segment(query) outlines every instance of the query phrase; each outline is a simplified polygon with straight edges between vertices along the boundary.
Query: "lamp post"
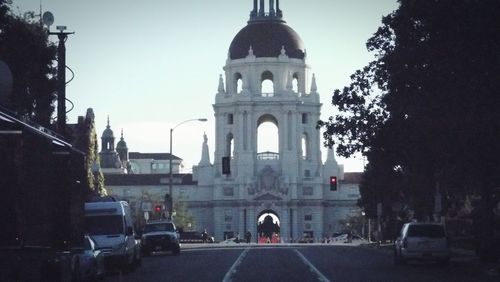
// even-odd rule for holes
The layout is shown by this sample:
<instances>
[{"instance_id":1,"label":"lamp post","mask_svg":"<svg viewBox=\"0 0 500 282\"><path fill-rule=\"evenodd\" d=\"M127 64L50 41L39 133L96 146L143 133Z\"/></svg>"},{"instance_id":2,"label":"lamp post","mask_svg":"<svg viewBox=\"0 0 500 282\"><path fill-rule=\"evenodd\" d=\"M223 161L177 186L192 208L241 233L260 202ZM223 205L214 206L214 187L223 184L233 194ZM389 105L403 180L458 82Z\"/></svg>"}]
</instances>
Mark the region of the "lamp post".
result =
<instances>
[{"instance_id":1,"label":"lamp post","mask_svg":"<svg viewBox=\"0 0 500 282\"><path fill-rule=\"evenodd\" d=\"M200 118L196 119L190 119L179 123L172 128L170 130L170 146L169 167L169 188L168 193L165 197L165 205L169 212L168 217L170 220L172 219L173 207L172 184L173 182L172 167L172 157L173 159L172 150L172 137L174 129L183 124L192 121L196 121L205 122L208 120L205 118Z\"/></svg>"}]
</instances>

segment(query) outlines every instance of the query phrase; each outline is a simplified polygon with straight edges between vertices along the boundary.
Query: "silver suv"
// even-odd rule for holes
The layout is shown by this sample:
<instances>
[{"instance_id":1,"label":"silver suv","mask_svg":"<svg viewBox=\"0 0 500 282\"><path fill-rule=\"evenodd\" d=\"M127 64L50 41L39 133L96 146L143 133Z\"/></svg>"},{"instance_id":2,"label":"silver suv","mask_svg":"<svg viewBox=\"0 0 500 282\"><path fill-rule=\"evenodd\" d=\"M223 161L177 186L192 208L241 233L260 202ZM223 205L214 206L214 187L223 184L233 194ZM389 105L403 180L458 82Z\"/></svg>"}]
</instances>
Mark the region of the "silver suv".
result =
<instances>
[{"instance_id":1,"label":"silver suv","mask_svg":"<svg viewBox=\"0 0 500 282\"><path fill-rule=\"evenodd\" d=\"M450 260L450 253L449 242L443 225L431 223L423 223L411 222L403 225L399 237L396 239L394 247L394 260L395 264L403 264L410 260L427 260L436 261L444 265L448 264Z\"/></svg>"},{"instance_id":2,"label":"silver suv","mask_svg":"<svg viewBox=\"0 0 500 282\"><path fill-rule=\"evenodd\" d=\"M153 252L162 251L172 251L172 253L176 255L180 253L180 244L179 235L173 222L167 221L152 221L148 222L144 228L143 233L141 239L141 243L142 253L145 257L149 255Z\"/></svg>"}]
</instances>

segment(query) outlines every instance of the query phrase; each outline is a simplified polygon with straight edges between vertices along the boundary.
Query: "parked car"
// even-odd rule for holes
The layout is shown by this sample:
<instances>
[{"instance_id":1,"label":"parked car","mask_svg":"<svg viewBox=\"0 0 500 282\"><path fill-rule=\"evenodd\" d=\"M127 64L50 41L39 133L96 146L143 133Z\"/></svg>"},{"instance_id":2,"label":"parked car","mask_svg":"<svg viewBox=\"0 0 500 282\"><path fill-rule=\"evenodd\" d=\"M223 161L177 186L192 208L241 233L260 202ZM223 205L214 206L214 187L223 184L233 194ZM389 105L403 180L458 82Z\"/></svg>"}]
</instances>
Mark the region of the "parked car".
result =
<instances>
[{"instance_id":1,"label":"parked car","mask_svg":"<svg viewBox=\"0 0 500 282\"><path fill-rule=\"evenodd\" d=\"M90 236L86 235L84 238L84 249L83 253L79 255L79 268L80 278L85 281L89 280L94 281L103 276L105 273L104 255L99 249L96 243Z\"/></svg>"},{"instance_id":2,"label":"parked car","mask_svg":"<svg viewBox=\"0 0 500 282\"><path fill-rule=\"evenodd\" d=\"M141 248L143 256L149 256L152 252L163 251L172 251L174 255L180 254L180 247L181 247L179 235L173 222L163 220L157 221L150 221L145 225L141 239Z\"/></svg>"},{"instance_id":3,"label":"parked car","mask_svg":"<svg viewBox=\"0 0 500 282\"><path fill-rule=\"evenodd\" d=\"M411 222L403 225L399 236L396 240L394 246L394 260L395 264L403 264L410 260L436 261L444 265L448 264L450 260L450 254L449 241L446 235L444 226L440 224Z\"/></svg>"}]
</instances>

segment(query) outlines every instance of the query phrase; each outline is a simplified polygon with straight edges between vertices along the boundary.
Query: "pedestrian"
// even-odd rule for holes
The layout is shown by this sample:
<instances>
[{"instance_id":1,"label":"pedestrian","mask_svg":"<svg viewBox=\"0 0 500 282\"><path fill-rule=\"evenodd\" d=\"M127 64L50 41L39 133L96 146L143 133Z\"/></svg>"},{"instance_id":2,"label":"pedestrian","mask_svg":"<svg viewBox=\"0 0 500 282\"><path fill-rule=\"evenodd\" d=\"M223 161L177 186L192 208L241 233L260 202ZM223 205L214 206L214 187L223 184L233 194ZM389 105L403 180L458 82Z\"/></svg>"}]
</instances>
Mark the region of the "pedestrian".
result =
<instances>
[{"instance_id":1,"label":"pedestrian","mask_svg":"<svg viewBox=\"0 0 500 282\"><path fill-rule=\"evenodd\" d=\"M246 242L249 243L251 242L251 238L252 236L250 230L247 230L246 234L245 235Z\"/></svg>"},{"instance_id":2,"label":"pedestrian","mask_svg":"<svg viewBox=\"0 0 500 282\"><path fill-rule=\"evenodd\" d=\"M204 229L204 231L202 233L202 239L203 243L207 243L208 241L208 234L206 229Z\"/></svg>"}]
</instances>

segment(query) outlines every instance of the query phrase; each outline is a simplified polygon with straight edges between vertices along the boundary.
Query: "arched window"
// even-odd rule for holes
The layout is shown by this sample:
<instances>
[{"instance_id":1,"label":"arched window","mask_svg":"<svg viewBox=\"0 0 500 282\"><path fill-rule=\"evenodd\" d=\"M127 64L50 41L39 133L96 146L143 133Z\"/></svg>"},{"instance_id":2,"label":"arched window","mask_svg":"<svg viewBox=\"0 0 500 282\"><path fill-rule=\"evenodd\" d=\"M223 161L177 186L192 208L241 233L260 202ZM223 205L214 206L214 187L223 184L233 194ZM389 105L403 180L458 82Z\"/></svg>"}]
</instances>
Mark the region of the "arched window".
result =
<instances>
[{"instance_id":1,"label":"arched window","mask_svg":"<svg viewBox=\"0 0 500 282\"><path fill-rule=\"evenodd\" d=\"M232 133L230 133L227 135L226 144L226 153L225 155L231 158L235 157L234 156L234 138Z\"/></svg>"},{"instance_id":2,"label":"arched window","mask_svg":"<svg viewBox=\"0 0 500 282\"><path fill-rule=\"evenodd\" d=\"M301 143L302 153L302 157L305 161L306 160L309 158L309 142L307 133L303 133Z\"/></svg>"},{"instance_id":3,"label":"arched window","mask_svg":"<svg viewBox=\"0 0 500 282\"><path fill-rule=\"evenodd\" d=\"M270 71L266 71L262 73L261 80L261 93L263 97L273 97L274 95L274 84L273 75Z\"/></svg>"},{"instance_id":4,"label":"arched window","mask_svg":"<svg viewBox=\"0 0 500 282\"><path fill-rule=\"evenodd\" d=\"M235 73L234 78L234 89L236 94L241 93L242 89L243 80L242 79L242 75L239 73Z\"/></svg>"},{"instance_id":5,"label":"arched window","mask_svg":"<svg viewBox=\"0 0 500 282\"><path fill-rule=\"evenodd\" d=\"M266 154L267 158L275 158L279 156L279 130L278 123L275 117L269 114L263 116L259 118L258 122L257 135L257 153L262 154Z\"/></svg>"},{"instance_id":6,"label":"arched window","mask_svg":"<svg viewBox=\"0 0 500 282\"><path fill-rule=\"evenodd\" d=\"M296 93L299 93L299 77L298 73L294 73L293 76L292 86L292 90Z\"/></svg>"}]
</instances>

